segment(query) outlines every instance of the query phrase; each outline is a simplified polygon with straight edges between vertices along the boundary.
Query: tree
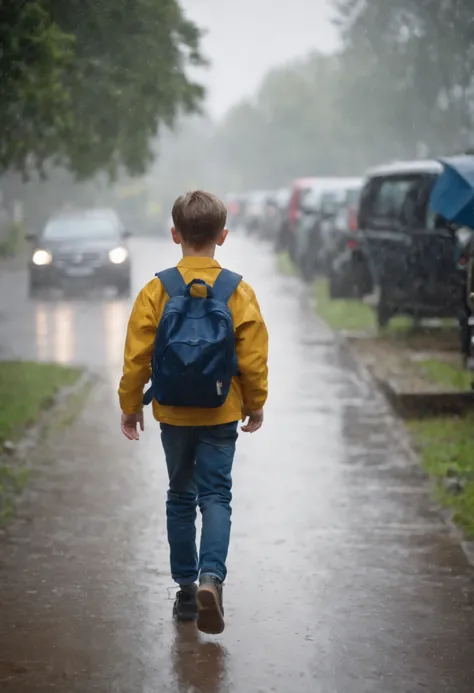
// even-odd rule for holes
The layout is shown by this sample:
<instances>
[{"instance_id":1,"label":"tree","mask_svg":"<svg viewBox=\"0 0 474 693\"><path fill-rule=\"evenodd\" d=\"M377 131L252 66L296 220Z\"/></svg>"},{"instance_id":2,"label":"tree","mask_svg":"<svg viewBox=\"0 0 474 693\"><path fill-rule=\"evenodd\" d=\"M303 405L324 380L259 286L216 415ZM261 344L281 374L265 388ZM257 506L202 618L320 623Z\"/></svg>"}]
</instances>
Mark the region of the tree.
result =
<instances>
[{"instance_id":1,"label":"tree","mask_svg":"<svg viewBox=\"0 0 474 693\"><path fill-rule=\"evenodd\" d=\"M219 148L228 164L230 187L237 181L241 187L262 188L278 186L297 176L316 175L362 175L370 166L395 159L442 155L462 151L474 144L474 19L471 0L341 0L337 0L337 21L342 37L342 50L335 56L314 55L303 61L277 69L267 77L255 98L239 104L229 113L218 134Z\"/></svg>"},{"instance_id":2,"label":"tree","mask_svg":"<svg viewBox=\"0 0 474 693\"><path fill-rule=\"evenodd\" d=\"M63 74L68 64L72 64L73 52L73 41L61 31L57 25L53 24L44 7L38 2L20 2L0 0L0 169L5 170L9 167L23 169L30 156L40 163L52 152L58 152L64 127L63 123L64 113L68 111L68 96L63 83Z\"/></svg>"},{"instance_id":3,"label":"tree","mask_svg":"<svg viewBox=\"0 0 474 693\"><path fill-rule=\"evenodd\" d=\"M218 147L231 172L229 178L241 187L272 187L284 185L292 178L305 175L328 175L349 172L353 167L344 150L340 135L343 119L335 107L338 95L339 57L314 54L306 59L273 71L265 80L254 100L242 103L232 109L221 126L217 135Z\"/></svg>"},{"instance_id":4,"label":"tree","mask_svg":"<svg viewBox=\"0 0 474 693\"><path fill-rule=\"evenodd\" d=\"M0 0L0 68L2 76L0 118L0 168L4 171L12 167L25 172L31 167L41 169L50 158L58 165L65 165L81 179L89 178L101 170L113 176L123 167L131 175L142 174L153 158L149 144L163 123L171 127L180 111L192 112L198 109L203 95L203 89L186 76L186 66L204 64L199 49L200 30L186 19L175 0L5 0Z\"/></svg>"},{"instance_id":5,"label":"tree","mask_svg":"<svg viewBox=\"0 0 474 693\"><path fill-rule=\"evenodd\" d=\"M420 144L434 154L461 149L472 143L473 108L474 26L471 0L396 0L389 2L378 0L339 0L339 20L345 47L343 58L345 80L343 104L355 114L359 137L367 130L365 122L368 117L371 133L385 137L391 151L404 151L415 155Z\"/></svg>"}]
</instances>

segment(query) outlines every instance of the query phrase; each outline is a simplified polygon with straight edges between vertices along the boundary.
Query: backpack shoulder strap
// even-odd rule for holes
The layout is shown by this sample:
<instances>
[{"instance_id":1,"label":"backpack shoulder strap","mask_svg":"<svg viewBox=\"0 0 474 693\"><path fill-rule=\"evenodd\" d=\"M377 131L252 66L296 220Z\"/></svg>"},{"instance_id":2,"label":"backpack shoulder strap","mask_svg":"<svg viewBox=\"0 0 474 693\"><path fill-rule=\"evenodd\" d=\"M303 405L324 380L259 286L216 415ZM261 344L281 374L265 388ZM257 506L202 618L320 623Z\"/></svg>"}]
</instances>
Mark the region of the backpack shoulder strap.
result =
<instances>
[{"instance_id":1,"label":"backpack shoulder strap","mask_svg":"<svg viewBox=\"0 0 474 693\"><path fill-rule=\"evenodd\" d=\"M242 280L242 276L228 270L222 269L217 278L213 286L213 292L214 298L226 304L227 304L233 294Z\"/></svg>"},{"instance_id":2,"label":"backpack shoulder strap","mask_svg":"<svg viewBox=\"0 0 474 693\"><path fill-rule=\"evenodd\" d=\"M183 295L186 289L186 284L177 266L158 273L155 275L161 282L167 294L171 298Z\"/></svg>"}]
</instances>

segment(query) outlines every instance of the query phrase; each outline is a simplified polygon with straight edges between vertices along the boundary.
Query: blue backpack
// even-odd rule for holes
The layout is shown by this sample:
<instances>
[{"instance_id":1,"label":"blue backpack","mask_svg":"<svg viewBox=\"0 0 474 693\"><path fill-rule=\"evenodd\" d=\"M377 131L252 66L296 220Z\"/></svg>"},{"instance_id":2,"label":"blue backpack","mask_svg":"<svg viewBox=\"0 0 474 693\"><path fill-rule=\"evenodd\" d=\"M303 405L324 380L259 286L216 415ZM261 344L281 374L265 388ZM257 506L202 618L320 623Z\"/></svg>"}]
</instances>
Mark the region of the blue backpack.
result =
<instances>
[{"instance_id":1,"label":"blue backpack","mask_svg":"<svg viewBox=\"0 0 474 693\"><path fill-rule=\"evenodd\" d=\"M154 399L160 404L165 406L217 408L223 405L229 393L232 377L238 375L238 370L233 319L227 304L243 277L223 269L212 288L200 279L195 279L187 285L177 267L156 274L169 296L157 331L152 362L151 386L144 395L144 404L148 404ZM193 297L190 290L195 284L206 287L206 297Z\"/></svg>"}]
</instances>

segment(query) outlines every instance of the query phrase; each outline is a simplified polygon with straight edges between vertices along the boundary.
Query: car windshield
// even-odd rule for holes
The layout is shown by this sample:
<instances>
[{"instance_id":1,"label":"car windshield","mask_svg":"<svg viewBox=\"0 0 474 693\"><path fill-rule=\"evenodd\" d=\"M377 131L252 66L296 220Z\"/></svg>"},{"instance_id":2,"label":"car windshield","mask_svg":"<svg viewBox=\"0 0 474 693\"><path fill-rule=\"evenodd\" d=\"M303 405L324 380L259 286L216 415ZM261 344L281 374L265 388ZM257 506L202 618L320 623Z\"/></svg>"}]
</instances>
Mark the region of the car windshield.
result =
<instances>
[{"instance_id":1,"label":"car windshield","mask_svg":"<svg viewBox=\"0 0 474 693\"><path fill-rule=\"evenodd\" d=\"M110 239L115 238L119 235L117 228L110 219L103 217L91 217L87 218L60 218L50 221L45 228L42 239L51 240L85 239L89 240L96 239Z\"/></svg>"}]
</instances>

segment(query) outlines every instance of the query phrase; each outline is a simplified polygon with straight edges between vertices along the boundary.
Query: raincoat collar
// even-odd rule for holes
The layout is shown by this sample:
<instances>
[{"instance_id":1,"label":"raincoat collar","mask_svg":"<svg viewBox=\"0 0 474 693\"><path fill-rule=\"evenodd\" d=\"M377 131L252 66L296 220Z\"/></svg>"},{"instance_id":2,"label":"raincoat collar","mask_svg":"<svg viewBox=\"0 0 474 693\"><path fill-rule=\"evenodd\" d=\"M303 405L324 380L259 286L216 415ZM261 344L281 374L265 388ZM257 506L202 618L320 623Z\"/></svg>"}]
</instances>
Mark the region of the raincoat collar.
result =
<instances>
[{"instance_id":1,"label":"raincoat collar","mask_svg":"<svg viewBox=\"0 0 474 693\"><path fill-rule=\"evenodd\" d=\"M182 257L178 264L178 267L191 269L221 268L220 264L214 258L192 256Z\"/></svg>"}]
</instances>

